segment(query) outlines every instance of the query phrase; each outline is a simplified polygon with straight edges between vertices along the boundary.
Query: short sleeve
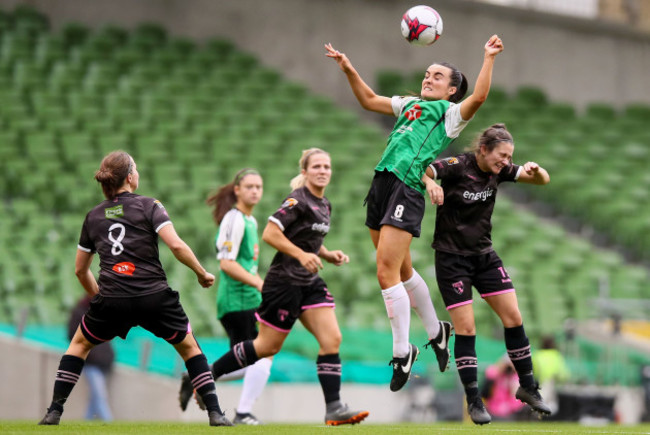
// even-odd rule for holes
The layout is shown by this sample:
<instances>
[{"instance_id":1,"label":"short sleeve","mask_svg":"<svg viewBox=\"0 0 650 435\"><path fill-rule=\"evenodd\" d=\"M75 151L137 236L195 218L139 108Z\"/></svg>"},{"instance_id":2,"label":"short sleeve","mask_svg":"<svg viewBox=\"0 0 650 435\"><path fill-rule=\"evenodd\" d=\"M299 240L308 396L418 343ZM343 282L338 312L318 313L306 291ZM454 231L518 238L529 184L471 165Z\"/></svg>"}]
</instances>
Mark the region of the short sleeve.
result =
<instances>
[{"instance_id":1,"label":"short sleeve","mask_svg":"<svg viewBox=\"0 0 650 435\"><path fill-rule=\"evenodd\" d=\"M457 138L470 120L463 120L460 111L461 104L450 103L450 105L445 115L445 125L446 133L449 138Z\"/></svg>"},{"instance_id":2,"label":"short sleeve","mask_svg":"<svg viewBox=\"0 0 650 435\"><path fill-rule=\"evenodd\" d=\"M505 167L499 172L498 177L498 182L513 182L517 180L522 170L522 166L512 164Z\"/></svg>"},{"instance_id":3,"label":"short sleeve","mask_svg":"<svg viewBox=\"0 0 650 435\"><path fill-rule=\"evenodd\" d=\"M299 218L302 214L302 207L306 204L304 204L296 198L291 196L286 198L280 208L272 215L268 219L269 221L274 223L284 232L286 228Z\"/></svg>"},{"instance_id":4,"label":"short sleeve","mask_svg":"<svg viewBox=\"0 0 650 435\"><path fill-rule=\"evenodd\" d=\"M394 115L398 118L406 105L412 101L416 100L419 98L410 96L409 97L399 96L393 96L391 99L391 103Z\"/></svg>"},{"instance_id":5,"label":"short sleeve","mask_svg":"<svg viewBox=\"0 0 650 435\"><path fill-rule=\"evenodd\" d=\"M433 170L435 175L435 179L455 178L462 170L463 166L459 157L447 157L449 158L440 159L433 162L430 166Z\"/></svg>"},{"instance_id":6,"label":"short sleeve","mask_svg":"<svg viewBox=\"0 0 650 435\"><path fill-rule=\"evenodd\" d=\"M157 234L163 227L172 223L164 206L159 200L152 199L153 203L152 212L152 224L154 229Z\"/></svg>"},{"instance_id":7,"label":"short sleeve","mask_svg":"<svg viewBox=\"0 0 650 435\"><path fill-rule=\"evenodd\" d=\"M82 227L80 236L78 244L78 249L88 253L92 253L96 252L96 249L94 243L91 238L89 232L88 224L89 215L87 215L85 219Z\"/></svg>"},{"instance_id":8,"label":"short sleeve","mask_svg":"<svg viewBox=\"0 0 650 435\"><path fill-rule=\"evenodd\" d=\"M216 241L217 259L236 260L238 255L240 246L245 232L245 223L242 214L235 209L231 209L224 217L220 225L219 234Z\"/></svg>"}]
</instances>

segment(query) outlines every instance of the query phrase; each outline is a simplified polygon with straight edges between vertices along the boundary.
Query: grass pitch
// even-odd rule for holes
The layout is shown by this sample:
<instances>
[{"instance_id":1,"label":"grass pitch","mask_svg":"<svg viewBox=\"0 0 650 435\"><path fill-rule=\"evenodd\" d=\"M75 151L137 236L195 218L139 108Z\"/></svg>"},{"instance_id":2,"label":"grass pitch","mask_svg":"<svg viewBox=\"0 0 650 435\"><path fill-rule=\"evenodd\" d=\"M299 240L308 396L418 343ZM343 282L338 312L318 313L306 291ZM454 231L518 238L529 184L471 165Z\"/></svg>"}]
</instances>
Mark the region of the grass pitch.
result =
<instances>
[{"instance_id":1,"label":"grass pitch","mask_svg":"<svg viewBox=\"0 0 650 435\"><path fill-rule=\"evenodd\" d=\"M176 434L212 434L216 433L245 434L286 435L332 434L337 433L348 435L355 434L379 435L416 434L470 434L493 435L540 434L650 434L650 424L629 426L615 425L593 426L582 426L577 424L548 422L534 423L494 423L483 426L476 426L470 423L394 424L362 424L350 426L328 427L324 425L286 424L270 424L261 426L211 427L206 424L190 423L115 422L108 424L91 422L69 421L63 420L60 426L37 426L36 421L0 421L0 433L5 434L91 434L132 434L143 435Z\"/></svg>"}]
</instances>

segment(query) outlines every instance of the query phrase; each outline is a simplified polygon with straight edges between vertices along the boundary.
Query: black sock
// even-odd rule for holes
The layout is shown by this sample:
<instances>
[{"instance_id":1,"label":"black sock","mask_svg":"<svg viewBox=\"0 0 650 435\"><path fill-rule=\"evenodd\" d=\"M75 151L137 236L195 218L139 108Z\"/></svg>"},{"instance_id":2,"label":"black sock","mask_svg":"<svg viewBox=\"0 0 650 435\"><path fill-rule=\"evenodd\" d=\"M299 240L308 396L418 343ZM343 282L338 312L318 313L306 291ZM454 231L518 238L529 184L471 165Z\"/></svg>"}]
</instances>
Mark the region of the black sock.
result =
<instances>
[{"instance_id":1,"label":"black sock","mask_svg":"<svg viewBox=\"0 0 650 435\"><path fill-rule=\"evenodd\" d=\"M504 334L506 349L511 360L519 377L520 385L524 387L532 387L535 383L533 372L533 366L531 353L531 349L528 338L525 333L523 325L511 328L504 328Z\"/></svg>"},{"instance_id":2,"label":"black sock","mask_svg":"<svg viewBox=\"0 0 650 435\"><path fill-rule=\"evenodd\" d=\"M223 375L248 366L253 364L259 360L254 348L252 339L235 344L231 349L212 365L212 372L215 379L216 379Z\"/></svg>"},{"instance_id":3,"label":"black sock","mask_svg":"<svg viewBox=\"0 0 650 435\"><path fill-rule=\"evenodd\" d=\"M341 376L341 362L339 354L319 355L316 362L318 378L320 382L326 404L340 400Z\"/></svg>"},{"instance_id":4,"label":"black sock","mask_svg":"<svg viewBox=\"0 0 650 435\"><path fill-rule=\"evenodd\" d=\"M49 410L57 410L63 413L63 406L78 381L85 363L84 359L71 355L63 355L60 361L59 367L57 371L54 385L53 398Z\"/></svg>"},{"instance_id":5,"label":"black sock","mask_svg":"<svg viewBox=\"0 0 650 435\"><path fill-rule=\"evenodd\" d=\"M201 397L208 411L215 411L222 412L219 405L215 384L205 354L200 354L189 359L185 363L189 377L195 390Z\"/></svg>"},{"instance_id":6,"label":"black sock","mask_svg":"<svg viewBox=\"0 0 650 435\"><path fill-rule=\"evenodd\" d=\"M461 381L465 389L466 397L468 401L478 396L479 392L477 381L477 358L475 348L476 335L469 336L456 334L454 350L455 361Z\"/></svg>"}]
</instances>

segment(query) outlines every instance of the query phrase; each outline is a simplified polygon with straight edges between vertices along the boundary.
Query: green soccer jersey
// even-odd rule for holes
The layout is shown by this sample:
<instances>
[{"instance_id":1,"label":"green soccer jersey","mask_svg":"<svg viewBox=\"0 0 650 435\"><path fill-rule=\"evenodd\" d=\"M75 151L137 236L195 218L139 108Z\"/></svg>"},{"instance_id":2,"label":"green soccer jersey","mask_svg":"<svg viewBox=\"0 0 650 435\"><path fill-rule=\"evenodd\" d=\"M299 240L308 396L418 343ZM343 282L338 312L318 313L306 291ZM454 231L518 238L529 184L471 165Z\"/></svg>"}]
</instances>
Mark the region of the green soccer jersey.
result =
<instances>
[{"instance_id":1,"label":"green soccer jersey","mask_svg":"<svg viewBox=\"0 0 650 435\"><path fill-rule=\"evenodd\" d=\"M460 115L460 105L452 103L446 100L426 101L415 97L392 97L392 103L394 112L398 119L388 139L388 144L375 170L380 171L387 170L393 173L408 186L417 190L424 195L424 185L421 178L428 165L436 159L458 135L467 123Z\"/></svg>"},{"instance_id":2,"label":"green soccer jersey","mask_svg":"<svg viewBox=\"0 0 650 435\"><path fill-rule=\"evenodd\" d=\"M217 260L223 259L234 260L238 263L247 271L252 274L256 274L258 269L259 243L257 222L253 216L247 216L234 207L226 213L219 227L216 239ZM229 312L242 311L257 308L261 302L261 293L254 287L245 284L230 277L222 270L219 275L219 283L217 297L217 315L219 319Z\"/></svg>"}]
</instances>

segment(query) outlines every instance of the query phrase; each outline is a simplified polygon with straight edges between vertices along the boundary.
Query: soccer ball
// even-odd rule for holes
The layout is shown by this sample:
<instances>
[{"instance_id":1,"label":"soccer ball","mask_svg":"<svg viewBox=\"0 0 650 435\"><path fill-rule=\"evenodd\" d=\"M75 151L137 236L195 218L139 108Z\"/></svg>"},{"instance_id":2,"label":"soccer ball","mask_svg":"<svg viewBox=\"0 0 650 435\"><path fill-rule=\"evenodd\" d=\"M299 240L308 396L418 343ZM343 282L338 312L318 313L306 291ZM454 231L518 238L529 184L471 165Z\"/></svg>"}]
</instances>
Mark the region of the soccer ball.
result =
<instances>
[{"instance_id":1,"label":"soccer ball","mask_svg":"<svg viewBox=\"0 0 650 435\"><path fill-rule=\"evenodd\" d=\"M427 46L432 44L438 40L443 31L443 22L441 17L437 11L429 6L421 5L413 7L406 11L402 17L401 24L401 32L405 39L411 44L419 46Z\"/></svg>"}]
</instances>

